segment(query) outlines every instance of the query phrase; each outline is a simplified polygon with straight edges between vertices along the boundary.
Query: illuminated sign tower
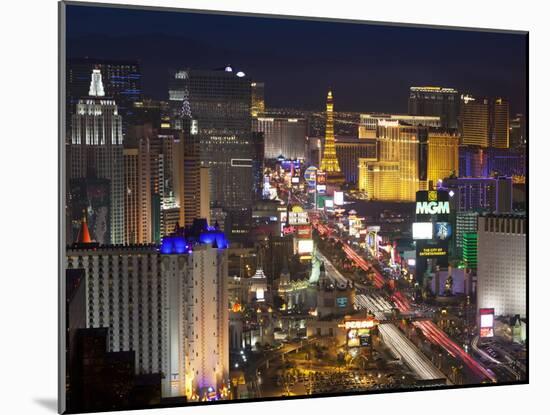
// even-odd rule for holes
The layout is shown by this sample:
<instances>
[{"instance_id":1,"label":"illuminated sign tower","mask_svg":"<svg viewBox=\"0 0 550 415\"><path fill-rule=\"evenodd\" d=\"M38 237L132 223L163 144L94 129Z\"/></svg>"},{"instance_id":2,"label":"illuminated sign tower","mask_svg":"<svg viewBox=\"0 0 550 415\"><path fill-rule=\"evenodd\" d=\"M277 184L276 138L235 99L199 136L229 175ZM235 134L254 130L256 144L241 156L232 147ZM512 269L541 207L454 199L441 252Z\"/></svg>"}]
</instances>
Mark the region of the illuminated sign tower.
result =
<instances>
[{"instance_id":1,"label":"illuminated sign tower","mask_svg":"<svg viewBox=\"0 0 550 415\"><path fill-rule=\"evenodd\" d=\"M323 154L321 161L321 170L327 173L327 182L330 184L344 184L344 177L341 171L337 157L336 152L334 133L333 102L332 91L329 90L327 97L326 112L326 121L325 140Z\"/></svg>"},{"instance_id":2,"label":"illuminated sign tower","mask_svg":"<svg viewBox=\"0 0 550 415\"><path fill-rule=\"evenodd\" d=\"M433 273L437 266L444 267L448 267L449 241L453 232L453 228L450 223L451 211L451 205L449 199L449 193L445 190L418 191L416 194L416 221L413 225L413 238L416 239L416 272L417 280L422 281L426 271ZM426 230L422 231L425 226Z\"/></svg>"}]
</instances>

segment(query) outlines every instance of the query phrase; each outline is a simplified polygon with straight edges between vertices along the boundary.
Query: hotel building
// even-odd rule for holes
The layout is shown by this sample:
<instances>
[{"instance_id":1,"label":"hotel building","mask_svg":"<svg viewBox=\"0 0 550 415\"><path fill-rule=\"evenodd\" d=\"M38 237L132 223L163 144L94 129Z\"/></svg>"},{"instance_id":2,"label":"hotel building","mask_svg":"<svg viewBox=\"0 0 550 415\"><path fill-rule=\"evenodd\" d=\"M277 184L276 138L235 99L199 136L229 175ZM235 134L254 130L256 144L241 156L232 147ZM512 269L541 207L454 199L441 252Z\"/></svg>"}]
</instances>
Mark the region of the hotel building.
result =
<instances>
[{"instance_id":1,"label":"hotel building","mask_svg":"<svg viewBox=\"0 0 550 415\"><path fill-rule=\"evenodd\" d=\"M509 114L509 106L508 101L504 98L498 97L494 98L463 96L461 108L461 128L462 144L470 146L476 146L484 148L488 147L506 149L510 147Z\"/></svg>"},{"instance_id":2,"label":"hotel building","mask_svg":"<svg viewBox=\"0 0 550 415\"><path fill-rule=\"evenodd\" d=\"M175 235L164 238L161 245L100 246L96 243L80 243L67 248L66 269L84 269L86 276L86 328L109 327L108 351L130 350L135 352L136 373L162 373L162 397L186 396L190 400L201 398L209 387L218 392L228 385L229 351L228 339L229 329L227 278L227 244L222 232L208 230L198 222L191 236Z\"/></svg>"},{"instance_id":3,"label":"hotel building","mask_svg":"<svg viewBox=\"0 0 550 415\"><path fill-rule=\"evenodd\" d=\"M358 130L358 137L361 139L376 139L378 135L377 134L378 126L380 121L397 121L403 124L414 126L421 126L433 128L441 128L441 118L438 116L423 116L417 115L395 114L373 113L368 113L366 114L360 114L360 120Z\"/></svg>"},{"instance_id":4,"label":"hotel building","mask_svg":"<svg viewBox=\"0 0 550 415\"><path fill-rule=\"evenodd\" d=\"M265 86L263 82L251 82L251 117L257 117L262 116L265 112L265 107L264 92Z\"/></svg>"},{"instance_id":5,"label":"hotel building","mask_svg":"<svg viewBox=\"0 0 550 415\"><path fill-rule=\"evenodd\" d=\"M88 97L80 99L76 105L76 112L72 116L72 127L70 139L67 145L67 158L68 162L67 173L68 179L96 178L109 180L110 186L110 194L109 223L110 235L109 242L113 244L120 244L124 242L124 176L122 119L118 112L118 108L114 100L105 97L105 93L102 81L102 76L100 70L94 69L91 76L91 81L89 85Z\"/></svg>"},{"instance_id":6,"label":"hotel building","mask_svg":"<svg viewBox=\"0 0 550 415\"><path fill-rule=\"evenodd\" d=\"M478 99L467 96L463 97L461 109L461 130L462 144L470 146L477 146L485 148L489 146L489 104L488 99Z\"/></svg>"},{"instance_id":7,"label":"hotel building","mask_svg":"<svg viewBox=\"0 0 550 415\"><path fill-rule=\"evenodd\" d=\"M378 121L377 129L378 161L359 158L359 178L358 189L367 192L369 200L404 201L415 201L417 190L427 190L428 183L427 176L428 130L424 127L403 124L397 120L387 120L383 119Z\"/></svg>"},{"instance_id":8,"label":"hotel building","mask_svg":"<svg viewBox=\"0 0 550 415\"><path fill-rule=\"evenodd\" d=\"M522 317L526 317L527 307L527 253L526 249L527 223L525 216L505 215L488 215L479 217L478 228L478 250L477 257L478 265L477 288L477 308L494 308L497 316L513 316L518 314Z\"/></svg>"},{"instance_id":9,"label":"hotel building","mask_svg":"<svg viewBox=\"0 0 550 415\"><path fill-rule=\"evenodd\" d=\"M458 120L460 108L460 100L458 91L452 88L436 87L426 86L428 87L420 87L412 86L409 92L408 111L410 115L429 116L437 116L441 118L441 127L448 129L456 129L458 126Z\"/></svg>"},{"instance_id":10,"label":"hotel building","mask_svg":"<svg viewBox=\"0 0 550 415\"><path fill-rule=\"evenodd\" d=\"M282 156L286 159L304 159L306 147L307 121L303 118L284 118L258 117L252 119L253 131L263 133L264 137L264 157L267 159L276 159Z\"/></svg>"},{"instance_id":11,"label":"hotel building","mask_svg":"<svg viewBox=\"0 0 550 415\"><path fill-rule=\"evenodd\" d=\"M453 192L450 200L453 207L453 211L459 212L474 211L483 211L493 213L510 213L512 210L512 179L509 177L492 177L490 178L447 178L443 180L442 185L446 189Z\"/></svg>"},{"instance_id":12,"label":"hotel building","mask_svg":"<svg viewBox=\"0 0 550 415\"><path fill-rule=\"evenodd\" d=\"M428 181L435 187L439 181L453 174L458 174L459 166L459 135L443 131L439 129L430 129L428 133Z\"/></svg>"},{"instance_id":13,"label":"hotel building","mask_svg":"<svg viewBox=\"0 0 550 415\"><path fill-rule=\"evenodd\" d=\"M358 173L359 159L367 159L375 161L377 156L377 144L375 139L359 139L355 137L349 137L335 136L335 142L336 152L339 164L344 175L346 182L354 184L358 183Z\"/></svg>"}]
</instances>

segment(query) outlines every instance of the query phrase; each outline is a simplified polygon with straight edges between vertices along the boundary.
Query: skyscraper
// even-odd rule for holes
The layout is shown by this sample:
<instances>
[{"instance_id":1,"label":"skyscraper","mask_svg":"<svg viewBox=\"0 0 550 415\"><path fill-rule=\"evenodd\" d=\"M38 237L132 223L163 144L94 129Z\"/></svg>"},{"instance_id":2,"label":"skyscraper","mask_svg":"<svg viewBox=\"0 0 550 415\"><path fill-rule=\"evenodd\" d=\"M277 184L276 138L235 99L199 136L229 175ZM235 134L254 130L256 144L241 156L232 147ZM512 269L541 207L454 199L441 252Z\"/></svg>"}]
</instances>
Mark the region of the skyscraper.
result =
<instances>
[{"instance_id":1,"label":"skyscraper","mask_svg":"<svg viewBox=\"0 0 550 415\"><path fill-rule=\"evenodd\" d=\"M210 167L210 199L212 204L219 205L229 212L237 212L237 217L245 210L250 210L255 197L257 187L254 182L253 161L255 153L251 138L251 81L243 72L234 72L232 67L227 67L223 70L178 70L172 76L169 89L172 123L173 127L193 135L197 135L200 145L199 152L201 165Z\"/></svg>"},{"instance_id":2,"label":"skyscraper","mask_svg":"<svg viewBox=\"0 0 550 415\"><path fill-rule=\"evenodd\" d=\"M441 128L441 118L438 116L412 115L398 114L372 113L367 113L365 114L360 114L360 120L358 130L358 137L361 139L369 139L367 138L375 139L377 136L378 125L380 121L398 121L404 125L428 127L433 128Z\"/></svg>"},{"instance_id":3,"label":"skyscraper","mask_svg":"<svg viewBox=\"0 0 550 415\"><path fill-rule=\"evenodd\" d=\"M173 131L173 141L170 148L173 188L174 193L173 204L165 203L164 207L168 209L175 207L179 207L179 223L183 226L188 226L192 224L194 220L200 218L209 219L210 199L210 185L211 181L210 174L210 168L207 166L201 166L200 153L200 140L198 136L189 132L177 131Z\"/></svg>"},{"instance_id":4,"label":"skyscraper","mask_svg":"<svg viewBox=\"0 0 550 415\"><path fill-rule=\"evenodd\" d=\"M264 87L264 82L251 82L251 117L257 117L262 116L265 112Z\"/></svg>"},{"instance_id":5,"label":"skyscraper","mask_svg":"<svg viewBox=\"0 0 550 415\"><path fill-rule=\"evenodd\" d=\"M91 178L108 179L110 183L110 243L121 245L124 241L124 178L122 124L122 118L118 113L118 108L114 100L106 98L100 70L93 69L89 87L88 96L79 100L76 107L76 111L72 116L72 123L71 138L68 144L68 179Z\"/></svg>"},{"instance_id":6,"label":"skyscraper","mask_svg":"<svg viewBox=\"0 0 550 415\"><path fill-rule=\"evenodd\" d=\"M499 97L497 98L493 98L490 102L490 146L494 148L502 148L506 149L510 147L509 132L509 106L508 101L504 98Z\"/></svg>"},{"instance_id":7,"label":"skyscraper","mask_svg":"<svg viewBox=\"0 0 550 415\"><path fill-rule=\"evenodd\" d=\"M368 198L375 200L402 201L415 201L417 190L427 190L428 180L428 131L426 127L408 125L397 120L380 119L378 123L377 132L378 156L377 160L359 159L359 189L367 192Z\"/></svg>"},{"instance_id":8,"label":"skyscraper","mask_svg":"<svg viewBox=\"0 0 550 415\"><path fill-rule=\"evenodd\" d=\"M462 100L461 113L461 128L462 144L472 146L477 146L485 148L489 146L489 100L485 98L475 98L468 96L464 96Z\"/></svg>"},{"instance_id":9,"label":"skyscraper","mask_svg":"<svg viewBox=\"0 0 550 415\"><path fill-rule=\"evenodd\" d=\"M412 86L409 92L408 111L410 115L431 116L439 116L441 119L441 127L448 129L454 129L458 128L458 119L460 108L460 101L458 91L452 88L436 87L416 87Z\"/></svg>"},{"instance_id":10,"label":"skyscraper","mask_svg":"<svg viewBox=\"0 0 550 415\"><path fill-rule=\"evenodd\" d=\"M517 113L510 121L510 146L514 148L521 148L525 147L527 142L526 127L526 120L523 114Z\"/></svg>"},{"instance_id":11,"label":"skyscraper","mask_svg":"<svg viewBox=\"0 0 550 415\"><path fill-rule=\"evenodd\" d=\"M478 255L478 237L477 233L473 232L463 233L462 246L462 256L464 263L467 268L473 269L477 269Z\"/></svg>"},{"instance_id":12,"label":"skyscraper","mask_svg":"<svg viewBox=\"0 0 550 415\"><path fill-rule=\"evenodd\" d=\"M75 58L67 61L67 107L68 133L71 129L71 116L75 111L79 100L88 94L89 82L89 75L95 68L101 71L104 88L105 96L111 97L117 104L119 113L122 117L122 127L123 135L125 135L128 128L134 121L134 104L142 99L141 74L139 63L135 61L110 60L91 58Z\"/></svg>"},{"instance_id":13,"label":"skyscraper","mask_svg":"<svg viewBox=\"0 0 550 415\"><path fill-rule=\"evenodd\" d=\"M357 183L358 179L358 167L360 158L376 160L377 152L377 147L376 140L370 139L359 139L355 137L343 137L335 136L335 144L338 161L345 179L349 183Z\"/></svg>"},{"instance_id":14,"label":"skyscraper","mask_svg":"<svg viewBox=\"0 0 550 415\"><path fill-rule=\"evenodd\" d=\"M275 118L259 117L253 119L253 130L259 132L263 132L265 145L264 156L267 159L276 159L281 156L287 159L301 159L305 158L305 140L307 132L307 123L305 119L301 118Z\"/></svg>"},{"instance_id":15,"label":"skyscraper","mask_svg":"<svg viewBox=\"0 0 550 415\"><path fill-rule=\"evenodd\" d=\"M343 184L345 180L340 168L336 152L334 133L333 104L333 97L332 92L330 89L327 95L326 112L325 138L320 169L321 170L327 173L327 184Z\"/></svg>"},{"instance_id":16,"label":"skyscraper","mask_svg":"<svg viewBox=\"0 0 550 415\"><path fill-rule=\"evenodd\" d=\"M484 211L494 213L510 213L512 210L512 179L509 177L491 177L487 178L445 178L442 183L443 187L454 193L450 199L453 206L453 211L461 212L472 211Z\"/></svg>"},{"instance_id":17,"label":"skyscraper","mask_svg":"<svg viewBox=\"0 0 550 415\"><path fill-rule=\"evenodd\" d=\"M456 134L434 129L430 129L428 133L428 181L435 187L438 181L453 174L458 174L459 166L459 156L458 152L459 140L459 136Z\"/></svg>"},{"instance_id":18,"label":"skyscraper","mask_svg":"<svg viewBox=\"0 0 550 415\"><path fill-rule=\"evenodd\" d=\"M477 302L478 308L494 308L497 316L507 315L512 316L518 314L522 317L526 317L527 307L526 300L527 275L526 250L527 224L525 216L507 215L487 215L479 217L478 228L478 253Z\"/></svg>"},{"instance_id":19,"label":"skyscraper","mask_svg":"<svg viewBox=\"0 0 550 415\"><path fill-rule=\"evenodd\" d=\"M477 229L479 212L475 211L459 211L453 210L455 218L454 220L455 230L451 240L454 244L453 250L458 258L463 257L463 248L466 234L477 234ZM477 235L476 237L476 254L477 252Z\"/></svg>"},{"instance_id":20,"label":"skyscraper","mask_svg":"<svg viewBox=\"0 0 550 415\"><path fill-rule=\"evenodd\" d=\"M153 132L150 125L143 126L132 126L125 141L124 156L125 200L125 244L140 244L152 242L152 206L153 198L151 172L152 163L151 144Z\"/></svg>"},{"instance_id":21,"label":"skyscraper","mask_svg":"<svg viewBox=\"0 0 550 415\"><path fill-rule=\"evenodd\" d=\"M508 102L505 98L499 97L494 98L463 96L461 108L461 126L462 144L473 146L499 148L509 148L509 106Z\"/></svg>"},{"instance_id":22,"label":"skyscraper","mask_svg":"<svg viewBox=\"0 0 550 415\"><path fill-rule=\"evenodd\" d=\"M185 396L189 399L202 398L209 387L217 391L228 385L229 347L228 343L229 329L227 279L227 243L221 231L208 231L203 221L182 233L163 238L162 245L101 246L95 244L79 244L67 249L67 269L84 268L86 275L86 328L109 328L107 346L109 351L133 350L135 354L135 373L163 373L162 397Z\"/></svg>"}]
</instances>

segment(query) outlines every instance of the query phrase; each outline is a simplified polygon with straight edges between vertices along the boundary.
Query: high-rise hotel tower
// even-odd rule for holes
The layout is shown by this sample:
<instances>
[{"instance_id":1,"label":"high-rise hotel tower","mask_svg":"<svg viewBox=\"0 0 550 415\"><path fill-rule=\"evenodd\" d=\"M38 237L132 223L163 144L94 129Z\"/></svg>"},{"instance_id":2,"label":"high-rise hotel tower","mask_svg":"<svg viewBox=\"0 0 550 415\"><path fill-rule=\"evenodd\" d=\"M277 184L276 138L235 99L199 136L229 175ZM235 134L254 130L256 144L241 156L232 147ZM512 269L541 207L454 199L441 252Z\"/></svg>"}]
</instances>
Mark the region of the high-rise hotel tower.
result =
<instances>
[{"instance_id":1,"label":"high-rise hotel tower","mask_svg":"<svg viewBox=\"0 0 550 415\"><path fill-rule=\"evenodd\" d=\"M222 232L207 227L203 219L186 230L164 237L161 245L148 245L104 246L84 240L67 249L66 269L83 269L86 281L85 316L87 328L107 327L109 331L107 345L109 351L134 351L136 373L149 374L162 373L162 397L186 396L188 400L204 399L206 393L213 391L220 397L224 397L224 387L228 387L229 355L229 327L227 273L227 242Z\"/></svg>"},{"instance_id":2,"label":"high-rise hotel tower","mask_svg":"<svg viewBox=\"0 0 550 415\"><path fill-rule=\"evenodd\" d=\"M408 104L409 114L419 116L438 116L441 120L441 127L445 129L454 129L458 128L458 120L460 109L460 98L457 90L453 88L426 86L415 86L410 87Z\"/></svg>"},{"instance_id":3,"label":"high-rise hotel tower","mask_svg":"<svg viewBox=\"0 0 550 415\"><path fill-rule=\"evenodd\" d=\"M489 147L506 149L510 147L509 132L509 105L507 99L500 97L492 98L463 96L462 100L461 119L461 126L462 144L470 146L475 146L483 148Z\"/></svg>"},{"instance_id":4,"label":"high-rise hotel tower","mask_svg":"<svg viewBox=\"0 0 550 415\"><path fill-rule=\"evenodd\" d=\"M109 212L110 244L122 244L124 240L124 194L123 151L122 120L115 101L105 96L101 72L95 68L92 72L88 96L79 100L76 106L76 113L72 115L72 126L70 139L67 144L68 164L68 179L109 179L110 195Z\"/></svg>"}]
</instances>

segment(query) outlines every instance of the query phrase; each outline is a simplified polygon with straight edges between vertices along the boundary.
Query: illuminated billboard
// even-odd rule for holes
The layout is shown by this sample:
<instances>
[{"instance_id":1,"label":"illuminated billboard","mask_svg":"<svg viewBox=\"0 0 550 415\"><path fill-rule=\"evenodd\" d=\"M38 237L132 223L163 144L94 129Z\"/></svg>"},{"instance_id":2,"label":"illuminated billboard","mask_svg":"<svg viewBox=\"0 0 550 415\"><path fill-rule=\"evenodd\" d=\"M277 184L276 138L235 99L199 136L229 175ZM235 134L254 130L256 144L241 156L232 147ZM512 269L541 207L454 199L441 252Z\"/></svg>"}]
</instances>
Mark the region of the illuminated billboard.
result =
<instances>
[{"instance_id":1,"label":"illuminated billboard","mask_svg":"<svg viewBox=\"0 0 550 415\"><path fill-rule=\"evenodd\" d=\"M323 194L326 192L326 173L321 171L317 171L316 178L316 189L318 193Z\"/></svg>"},{"instance_id":2,"label":"illuminated billboard","mask_svg":"<svg viewBox=\"0 0 550 415\"><path fill-rule=\"evenodd\" d=\"M370 328L374 327L375 323L375 319L367 319L365 320L349 320L344 323L345 330L346 329L353 329L366 328Z\"/></svg>"},{"instance_id":3,"label":"illuminated billboard","mask_svg":"<svg viewBox=\"0 0 550 415\"><path fill-rule=\"evenodd\" d=\"M296 232L296 228L293 226L287 226L283 224L282 232L283 236L286 235L293 234Z\"/></svg>"},{"instance_id":4,"label":"illuminated billboard","mask_svg":"<svg viewBox=\"0 0 550 415\"><path fill-rule=\"evenodd\" d=\"M316 183L316 176L317 168L313 166L309 166L305 171L304 174L304 178L306 181L309 187L315 187Z\"/></svg>"},{"instance_id":5,"label":"illuminated billboard","mask_svg":"<svg viewBox=\"0 0 550 415\"><path fill-rule=\"evenodd\" d=\"M414 222L412 225L413 240L429 240L433 238L433 224L430 222Z\"/></svg>"},{"instance_id":6,"label":"illuminated billboard","mask_svg":"<svg viewBox=\"0 0 550 415\"><path fill-rule=\"evenodd\" d=\"M452 227L450 223L446 222L438 222L435 224L434 235L434 239L443 241L448 240L449 240L452 235Z\"/></svg>"},{"instance_id":7,"label":"illuminated billboard","mask_svg":"<svg viewBox=\"0 0 550 415\"><path fill-rule=\"evenodd\" d=\"M291 183L294 184L298 184L299 182L299 177L297 176L293 176L291 179Z\"/></svg>"},{"instance_id":8,"label":"illuminated billboard","mask_svg":"<svg viewBox=\"0 0 550 415\"><path fill-rule=\"evenodd\" d=\"M347 346L350 347L359 347L360 345L360 341L358 335L357 330L353 329L355 330L349 330L347 334Z\"/></svg>"},{"instance_id":9,"label":"illuminated billboard","mask_svg":"<svg viewBox=\"0 0 550 415\"><path fill-rule=\"evenodd\" d=\"M432 228L429 239L427 234L422 235L417 233L418 238L414 236L414 224L413 227L413 237L416 241L416 256L417 264L422 270L426 265L426 260L430 259L434 260L436 264L443 267L448 265L449 244L452 234L452 227L450 223L450 209L449 194L447 190L438 189L440 190L418 191L416 194L416 222L431 223ZM426 226L426 232L428 224L419 226Z\"/></svg>"},{"instance_id":10,"label":"illuminated billboard","mask_svg":"<svg viewBox=\"0 0 550 415\"><path fill-rule=\"evenodd\" d=\"M326 173L321 171L317 171L316 176L316 181L317 185L326 185Z\"/></svg>"},{"instance_id":11,"label":"illuminated billboard","mask_svg":"<svg viewBox=\"0 0 550 415\"><path fill-rule=\"evenodd\" d=\"M446 245L438 244L431 244L427 245L417 246L417 257L426 258L431 258L446 257L448 254L448 250Z\"/></svg>"},{"instance_id":12,"label":"illuminated billboard","mask_svg":"<svg viewBox=\"0 0 550 415\"><path fill-rule=\"evenodd\" d=\"M288 215L288 223L291 225L300 225L309 224L309 218L307 212L289 212Z\"/></svg>"},{"instance_id":13,"label":"illuminated billboard","mask_svg":"<svg viewBox=\"0 0 550 415\"><path fill-rule=\"evenodd\" d=\"M483 308L479 310L480 320L479 328L480 330L479 336L482 338L489 338L494 337L494 308Z\"/></svg>"},{"instance_id":14,"label":"illuminated billboard","mask_svg":"<svg viewBox=\"0 0 550 415\"><path fill-rule=\"evenodd\" d=\"M312 226L310 225L297 225L295 228L295 232L298 238L301 239L311 239L312 237Z\"/></svg>"},{"instance_id":15,"label":"illuminated billboard","mask_svg":"<svg viewBox=\"0 0 550 415\"><path fill-rule=\"evenodd\" d=\"M313 247L314 247L312 239L299 239L298 242L298 254L311 254L313 251Z\"/></svg>"},{"instance_id":16,"label":"illuminated billboard","mask_svg":"<svg viewBox=\"0 0 550 415\"><path fill-rule=\"evenodd\" d=\"M375 327L376 323L375 319L371 318L368 318L363 320L348 320L344 322L343 326L347 331L347 341L346 343L348 348L367 347L371 345L371 330Z\"/></svg>"},{"instance_id":17,"label":"illuminated billboard","mask_svg":"<svg viewBox=\"0 0 550 415\"><path fill-rule=\"evenodd\" d=\"M339 206L343 205L344 203L344 193L341 191L335 191L334 194L334 205Z\"/></svg>"},{"instance_id":18,"label":"illuminated billboard","mask_svg":"<svg viewBox=\"0 0 550 415\"><path fill-rule=\"evenodd\" d=\"M424 220L436 215L439 220L445 220L450 213L449 195L447 191L441 190L432 190L428 191L418 191L416 194L416 207L415 212L418 220Z\"/></svg>"},{"instance_id":19,"label":"illuminated billboard","mask_svg":"<svg viewBox=\"0 0 550 415\"><path fill-rule=\"evenodd\" d=\"M370 346L371 342L371 336L370 329L352 329L348 331L347 338L347 345L349 348L358 347L366 347Z\"/></svg>"}]
</instances>

